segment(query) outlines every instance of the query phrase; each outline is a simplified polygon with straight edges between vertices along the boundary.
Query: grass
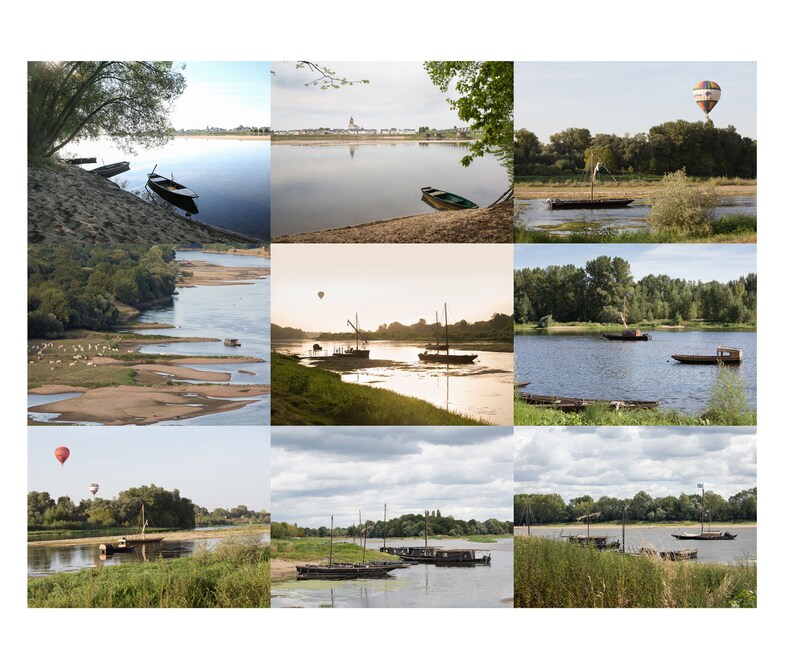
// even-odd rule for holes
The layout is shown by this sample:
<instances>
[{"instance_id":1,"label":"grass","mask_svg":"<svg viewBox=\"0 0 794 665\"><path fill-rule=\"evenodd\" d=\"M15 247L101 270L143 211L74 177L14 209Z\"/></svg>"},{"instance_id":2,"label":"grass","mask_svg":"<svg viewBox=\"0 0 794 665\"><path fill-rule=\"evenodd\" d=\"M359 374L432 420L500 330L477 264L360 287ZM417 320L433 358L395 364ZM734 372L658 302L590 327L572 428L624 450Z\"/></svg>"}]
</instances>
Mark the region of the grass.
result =
<instances>
[{"instance_id":1,"label":"grass","mask_svg":"<svg viewBox=\"0 0 794 665\"><path fill-rule=\"evenodd\" d=\"M274 539L271 544L273 558L301 562L327 560L329 555L330 538L308 537L302 538ZM340 563L356 563L362 560L363 547L349 542L335 541L333 545L333 561ZM368 548L365 557L367 561L388 560L399 560L399 557L382 553L376 550Z\"/></svg>"},{"instance_id":2,"label":"grass","mask_svg":"<svg viewBox=\"0 0 794 665\"><path fill-rule=\"evenodd\" d=\"M614 323L580 322L562 322L554 321L552 326L545 328L541 328L536 323L514 324L515 334L542 333L552 334L556 332L564 333L568 331L580 332L589 331L599 333L613 331L619 331L623 329L622 324ZM686 321L676 324L671 320L655 320L653 321L640 321L633 325L644 330L662 329L666 327L672 327L678 330L711 330L730 331L737 330L755 331L757 327L755 324L743 323L724 323L700 320L694 321Z\"/></svg>"},{"instance_id":3,"label":"grass","mask_svg":"<svg viewBox=\"0 0 794 665\"><path fill-rule=\"evenodd\" d=\"M272 385L271 418L272 425L479 425L486 424L481 421L444 410L416 398L406 397L387 390L342 382L339 374L324 369L304 367L293 357L272 353L271 381Z\"/></svg>"},{"instance_id":4,"label":"grass","mask_svg":"<svg viewBox=\"0 0 794 665\"><path fill-rule=\"evenodd\" d=\"M514 547L515 607L562 607L571 608L600 607L680 607L701 608L756 607L757 569L754 564L730 565L666 561L644 556L628 556L539 537L516 537Z\"/></svg>"},{"instance_id":5,"label":"grass","mask_svg":"<svg viewBox=\"0 0 794 665\"><path fill-rule=\"evenodd\" d=\"M270 607L270 548L255 536L240 538L227 538L211 550L202 549L192 557L85 569L78 572L60 573L41 578L28 579L28 607L37 607L148 608L155 607L185 608L190 607L215 608Z\"/></svg>"},{"instance_id":6,"label":"grass","mask_svg":"<svg viewBox=\"0 0 794 665\"><path fill-rule=\"evenodd\" d=\"M603 406L591 406L578 413L563 412L552 408L529 405L517 399L514 404L514 422L516 426L650 426L654 425L677 426L712 426L757 425L757 415L755 411L748 410L740 413L734 413L730 411L718 411L710 409L702 415L685 413L672 410L648 409L616 411Z\"/></svg>"}]
</instances>

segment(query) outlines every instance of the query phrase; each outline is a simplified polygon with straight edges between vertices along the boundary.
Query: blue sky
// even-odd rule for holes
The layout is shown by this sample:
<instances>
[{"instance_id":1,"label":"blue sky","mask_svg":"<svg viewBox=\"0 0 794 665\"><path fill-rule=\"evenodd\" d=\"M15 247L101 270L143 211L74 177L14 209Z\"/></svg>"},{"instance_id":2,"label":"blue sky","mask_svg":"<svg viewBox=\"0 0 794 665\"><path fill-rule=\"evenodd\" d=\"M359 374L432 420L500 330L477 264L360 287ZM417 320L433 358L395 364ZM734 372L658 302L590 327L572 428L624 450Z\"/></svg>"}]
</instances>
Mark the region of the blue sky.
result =
<instances>
[{"instance_id":1,"label":"blue sky","mask_svg":"<svg viewBox=\"0 0 794 665\"><path fill-rule=\"evenodd\" d=\"M528 267L541 267L572 264L581 267L588 261L599 256L622 257L630 263L633 277L637 280L648 274L665 274L671 277L697 281L717 280L725 282L756 271L756 245L744 245L724 244L717 245L701 244L661 244L657 245L627 244L577 244L545 245L517 245L515 249L515 265L517 269Z\"/></svg>"},{"instance_id":2,"label":"blue sky","mask_svg":"<svg viewBox=\"0 0 794 665\"><path fill-rule=\"evenodd\" d=\"M93 481L101 485L97 497L114 498L121 490L152 484L171 490L178 489L181 495L210 510L218 507L229 508L242 504L253 510L270 509L269 474L269 443L267 427L183 427L179 426L151 427L28 427L28 491L48 491L52 497L69 496L76 502L91 496L87 488ZM72 453L62 467L53 455L57 446L67 446Z\"/></svg>"},{"instance_id":3,"label":"blue sky","mask_svg":"<svg viewBox=\"0 0 794 665\"><path fill-rule=\"evenodd\" d=\"M570 127L587 128L594 135L598 133L635 135L663 122L681 119L692 122L703 121L704 115L693 99L692 88L698 81L711 80L720 84L723 96L709 115L716 127L734 126L741 136L757 138L757 115L756 62L671 62L658 61L654 62L515 62L515 129L525 128L535 133L541 141L547 142L550 135Z\"/></svg>"},{"instance_id":4,"label":"blue sky","mask_svg":"<svg viewBox=\"0 0 794 665\"><path fill-rule=\"evenodd\" d=\"M216 126L223 128L231 128L239 126L270 126L270 62L188 62L182 71L187 83L186 90L176 102L171 115L173 126L178 129L192 129Z\"/></svg>"}]
</instances>

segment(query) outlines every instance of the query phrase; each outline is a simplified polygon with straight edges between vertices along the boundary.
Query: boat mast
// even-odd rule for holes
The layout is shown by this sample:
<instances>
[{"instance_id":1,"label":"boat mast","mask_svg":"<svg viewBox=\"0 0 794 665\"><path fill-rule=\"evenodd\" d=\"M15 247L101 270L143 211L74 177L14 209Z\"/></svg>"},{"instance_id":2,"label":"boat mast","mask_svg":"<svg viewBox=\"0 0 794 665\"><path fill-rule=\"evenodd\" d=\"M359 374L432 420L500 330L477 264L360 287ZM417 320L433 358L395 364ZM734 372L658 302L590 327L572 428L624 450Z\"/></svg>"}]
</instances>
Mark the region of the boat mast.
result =
<instances>
[{"instance_id":1,"label":"boat mast","mask_svg":"<svg viewBox=\"0 0 794 665\"><path fill-rule=\"evenodd\" d=\"M383 546L385 550L386 544L387 529L386 526L386 504L384 504L384 525Z\"/></svg>"},{"instance_id":2,"label":"boat mast","mask_svg":"<svg viewBox=\"0 0 794 665\"><path fill-rule=\"evenodd\" d=\"M704 484L700 483L699 482L698 487L702 490L701 513L701 536L704 532L705 507L705 489Z\"/></svg>"},{"instance_id":3,"label":"boat mast","mask_svg":"<svg viewBox=\"0 0 794 665\"><path fill-rule=\"evenodd\" d=\"M447 306L446 302L444 306L445 320L445 336L446 354L449 358L449 346L448 327Z\"/></svg>"},{"instance_id":4,"label":"boat mast","mask_svg":"<svg viewBox=\"0 0 794 665\"><path fill-rule=\"evenodd\" d=\"M428 545L428 514L429 514L427 510L425 510L425 520L424 537L425 549L427 549Z\"/></svg>"},{"instance_id":5,"label":"boat mast","mask_svg":"<svg viewBox=\"0 0 794 665\"><path fill-rule=\"evenodd\" d=\"M334 528L333 523L333 514L331 517L331 526L330 541L329 560L329 564L330 566L333 562L333 532Z\"/></svg>"}]
</instances>

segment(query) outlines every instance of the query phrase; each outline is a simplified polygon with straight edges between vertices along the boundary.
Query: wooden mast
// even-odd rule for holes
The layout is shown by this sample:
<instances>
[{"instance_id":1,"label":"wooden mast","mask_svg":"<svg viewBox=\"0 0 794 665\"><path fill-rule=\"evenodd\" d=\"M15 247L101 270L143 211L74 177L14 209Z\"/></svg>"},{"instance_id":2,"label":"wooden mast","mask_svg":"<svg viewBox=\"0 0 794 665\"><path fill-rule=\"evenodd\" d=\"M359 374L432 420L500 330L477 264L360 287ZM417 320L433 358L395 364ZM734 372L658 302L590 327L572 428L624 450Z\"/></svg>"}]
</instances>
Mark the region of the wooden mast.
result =
<instances>
[{"instance_id":1,"label":"wooden mast","mask_svg":"<svg viewBox=\"0 0 794 665\"><path fill-rule=\"evenodd\" d=\"M384 504L384 527L383 544L384 550L386 547L386 538L387 534L386 519L386 504Z\"/></svg>"},{"instance_id":2,"label":"wooden mast","mask_svg":"<svg viewBox=\"0 0 794 665\"><path fill-rule=\"evenodd\" d=\"M333 523L333 514L331 517L331 526L330 541L329 560L329 564L330 566L333 562L333 528L334 530Z\"/></svg>"}]
</instances>

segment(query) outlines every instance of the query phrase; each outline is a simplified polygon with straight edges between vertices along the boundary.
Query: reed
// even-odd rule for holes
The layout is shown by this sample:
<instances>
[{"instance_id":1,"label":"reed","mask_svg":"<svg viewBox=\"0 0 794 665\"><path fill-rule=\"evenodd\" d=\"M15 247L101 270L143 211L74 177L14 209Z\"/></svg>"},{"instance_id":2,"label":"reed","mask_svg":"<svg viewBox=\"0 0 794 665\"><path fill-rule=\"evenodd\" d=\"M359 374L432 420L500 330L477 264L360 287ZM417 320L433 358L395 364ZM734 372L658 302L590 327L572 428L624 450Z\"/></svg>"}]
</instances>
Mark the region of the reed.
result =
<instances>
[{"instance_id":1,"label":"reed","mask_svg":"<svg viewBox=\"0 0 794 665\"><path fill-rule=\"evenodd\" d=\"M703 608L722 607L756 607L757 571L755 564L730 565L666 561L646 556L625 555L533 536L516 538L514 548L515 586L515 606L520 607L601 607L691 607Z\"/></svg>"},{"instance_id":2,"label":"reed","mask_svg":"<svg viewBox=\"0 0 794 665\"><path fill-rule=\"evenodd\" d=\"M136 608L167 607L171 608L270 607L270 547L254 537L241 538L227 538L212 551L201 550L194 557L167 560L161 559L152 562L132 563L51 575L46 577L28 579L28 607L47 607Z\"/></svg>"}]
</instances>

